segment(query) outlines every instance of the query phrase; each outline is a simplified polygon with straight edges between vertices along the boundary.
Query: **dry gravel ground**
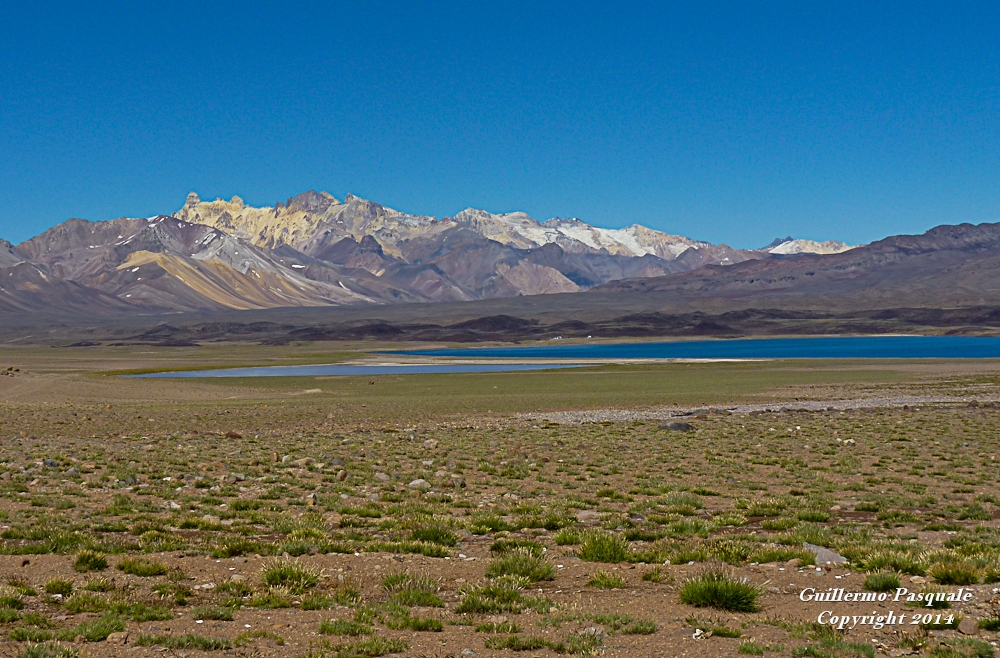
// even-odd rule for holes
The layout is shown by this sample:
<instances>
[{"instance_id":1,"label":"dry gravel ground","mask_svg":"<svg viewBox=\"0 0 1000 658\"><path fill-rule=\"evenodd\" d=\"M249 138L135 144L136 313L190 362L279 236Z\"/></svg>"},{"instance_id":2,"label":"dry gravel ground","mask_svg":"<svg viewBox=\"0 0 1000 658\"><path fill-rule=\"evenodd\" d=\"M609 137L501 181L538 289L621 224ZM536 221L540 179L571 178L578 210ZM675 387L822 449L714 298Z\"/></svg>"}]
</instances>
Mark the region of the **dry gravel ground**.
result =
<instances>
[{"instance_id":1,"label":"dry gravel ground","mask_svg":"<svg viewBox=\"0 0 1000 658\"><path fill-rule=\"evenodd\" d=\"M115 365L25 350L2 355L19 370L0 377L0 635L0 655L23 656L492 656L729 656L991 655L1000 625L1000 495L997 491L1000 366L986 363L770 365L762 374L738 363L617 370L616 410L597 408L606 372L455 377L244 381L124 380L95 372L144 366L141 354L111 354ZM966 620L964 631L913 626L837 631L813 624L822 610L854 615L917 611L900 603L802 603L801 589L863 591L869 573L896 573L901 586L918 592L971 590L973 597L936 613ZM685 583L715 569L758 587L757 611L741 612L681 603ZM805 543L827 547L849 561L815 566ZM683 414L688 431L664 430L660 422ZM147 572L128 562L144 558ZM763 384L739 386L756 375Z\"/></svg>"}]
</instances>

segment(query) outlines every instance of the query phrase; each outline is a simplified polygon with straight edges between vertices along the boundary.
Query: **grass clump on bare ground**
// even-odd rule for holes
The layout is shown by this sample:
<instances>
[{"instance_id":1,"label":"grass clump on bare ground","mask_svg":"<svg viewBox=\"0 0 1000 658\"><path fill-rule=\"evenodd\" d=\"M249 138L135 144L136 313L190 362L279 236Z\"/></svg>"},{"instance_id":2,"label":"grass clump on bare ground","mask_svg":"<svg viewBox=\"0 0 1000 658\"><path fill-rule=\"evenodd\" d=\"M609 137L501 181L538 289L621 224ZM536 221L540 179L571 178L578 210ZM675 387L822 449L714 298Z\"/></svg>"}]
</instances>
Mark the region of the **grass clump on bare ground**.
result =
<instances>
[{"instance_id":1,"label":"grass clump on bare ground","mask_svg":"<svg viewBox=\"0 0 1000 658\"><path fill-rule=\"evenodd\" d=\"M761 610L758 600L763 594L762 587L749 581L748 579L735 577L722 570L709 570L687 580L679 592L680 602L697 607L704 607L731 612L753 613Z\"/></svg>"}]
</instances>

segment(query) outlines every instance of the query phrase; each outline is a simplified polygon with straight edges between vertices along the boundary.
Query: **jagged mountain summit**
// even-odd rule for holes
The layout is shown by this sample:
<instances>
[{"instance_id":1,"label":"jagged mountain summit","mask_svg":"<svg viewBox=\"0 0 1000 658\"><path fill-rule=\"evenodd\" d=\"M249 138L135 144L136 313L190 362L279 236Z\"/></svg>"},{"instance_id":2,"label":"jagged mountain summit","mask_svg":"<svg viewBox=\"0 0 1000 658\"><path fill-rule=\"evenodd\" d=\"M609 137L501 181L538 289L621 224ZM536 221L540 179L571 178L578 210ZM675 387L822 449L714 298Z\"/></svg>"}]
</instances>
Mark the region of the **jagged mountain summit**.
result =
<instances>
[{"instance_id":1,"label":"jagged mountain summit","mask_svg":"<svg viewBox=\"0 0 1000 658\"><path fill-rule=\"evenodd\" d=\"M0 242L0 275L6 274L5 284L0 284L0 310L35 310L32 298L43 299L55 309L62 294L74 301L67 308L106 312L136 309L154 312L405 302L459 301L582 291L617 280L656 277L698 269L706 265L728 265L785 254L836 249L842 243L816 243L798 240L785 241L770 250L740 250L655 231L637 224L620 230L596 228L576 219L556 219L540 222L523 213L494 214L470 208L444 219L404 213L352 195L341 201L327 193L310 191L268 207L250 207L238 197L204 202L193 192L174 214L96 222L73 218L17 246Z\"/></svg>"}]
</instances>

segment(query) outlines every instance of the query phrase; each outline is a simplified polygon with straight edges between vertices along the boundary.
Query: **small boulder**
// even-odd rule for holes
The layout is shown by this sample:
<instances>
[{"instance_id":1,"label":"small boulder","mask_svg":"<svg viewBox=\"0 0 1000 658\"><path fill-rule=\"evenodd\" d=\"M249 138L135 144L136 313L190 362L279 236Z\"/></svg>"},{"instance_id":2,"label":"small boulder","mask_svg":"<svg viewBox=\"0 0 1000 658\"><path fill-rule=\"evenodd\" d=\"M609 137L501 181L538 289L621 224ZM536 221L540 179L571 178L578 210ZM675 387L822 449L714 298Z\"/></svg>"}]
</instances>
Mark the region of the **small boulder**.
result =
<instances>
[{"instance_id":1,"label":"small boulder","mask_svg":"<svg viewBox=\"0 0 1000 658\"><path fill-rule=\"evenodd\" d=\"M424 479L420 478L412 481L407 485L409 488L419 490L427 490L431 489L432 485Z\"/></svg>"},{"instance_id":2,"label":"small boulder","mask_svg":"<svg viewBox=\"0 0 1000 658\"><path fill-rule=\"evenodd\" d=\"M58 462L56 460L49 458L43 460L43 466L48 467L56 467L58 466Z\"/></svg>"},{"instance_id":3,"label":"small boulder","mask_svg":"<svg viewBox=\"0 0 1000 658\"><path fill-rule=\"evenodd\" d=\"M123 645L127 644L128 636L128 632L116 632L108 635L106 639L107 644L112 645Z\"/></svg>"},{"instance_id":4,"label":"small boulder","mask_svg":"<svg viewBox=\"0 0 1000 658\"><path fill-rule=\"evenodd\" d=\"M959 632L965 635L974 635L978 633L979 629L979 624L976 619L969 617L964 617L958 626Z\"/></svg>"},{"instance_id":5,"label":"small boulder","mask_svg":"<svg viewBox=\"0 0 1000 658\"><path fill-rule=\"evenodd\" d=\"M233 439L242 439L243 437L242 435L234 431L228 431L225 435L226 438Z\"/></svg>"},{"instance_id":6,"label":"small boulder","mask_svg":"<svg viewBox=\"0 0 1000 658\"><path fill-rule=\"evenodd\" d=\"M694 427L689 423L681 421L671 421L661 424L660 428L672 431L679 431L684 432L693 431Z\"/></svg>"},{"instance_id":7,"label":"small boulder","mask_svg":"<svg viewBox=\"0 0 1000 658\"><path fill-rule=\"evenodd\" d=\"M374 476L375 480L382 482L388 482L392 479L388 474L381 472L376 472Z\"/></svg>"}]
</instances>

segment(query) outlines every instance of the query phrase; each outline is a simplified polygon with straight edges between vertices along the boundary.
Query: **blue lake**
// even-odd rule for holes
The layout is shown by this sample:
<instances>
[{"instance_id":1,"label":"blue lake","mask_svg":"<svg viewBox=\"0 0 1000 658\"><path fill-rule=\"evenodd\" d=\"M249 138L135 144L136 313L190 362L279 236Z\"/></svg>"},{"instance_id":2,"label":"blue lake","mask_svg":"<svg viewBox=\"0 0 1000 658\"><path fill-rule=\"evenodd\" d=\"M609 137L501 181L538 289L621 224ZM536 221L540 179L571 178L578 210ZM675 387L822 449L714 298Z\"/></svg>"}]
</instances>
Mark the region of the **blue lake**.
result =
<instances>
[{"instance_id":1,"label":"blue lake","mask_svg":"<svg viewBox=\"0 0 1000 658\"><path fill-rule=\"evenodd\" d=\"M352 366L331 364L321 365L254 367L193 371L165 372L123 376L127 378L202 378L235 377L304 377L327 376L381 375L459 373L474 373L535 370L576 367L571 365L513 364L478 364L390 366L373 365L369 366Z\"/></svg>"},{"instance_id":2,"label":"blue lake","mask_svg":"<svg viewBox=\"0 0 1000 658\"><path fill-rule=\"evenodd\" d=\"M832 337L677 341L665 342L573 344L528 347L472 348L398 352L398 354L459 357L590 359L666 359L689 358L699 359L754 358L762 359L807 358L1000 358L1000 337L926 336L874 336L870 337Z\"/></svg>"}]
</instances>

